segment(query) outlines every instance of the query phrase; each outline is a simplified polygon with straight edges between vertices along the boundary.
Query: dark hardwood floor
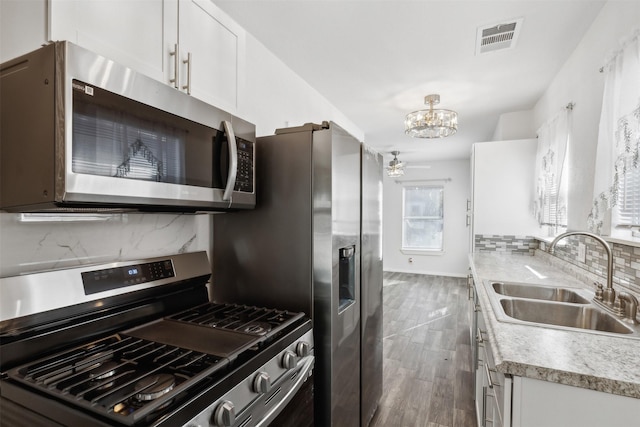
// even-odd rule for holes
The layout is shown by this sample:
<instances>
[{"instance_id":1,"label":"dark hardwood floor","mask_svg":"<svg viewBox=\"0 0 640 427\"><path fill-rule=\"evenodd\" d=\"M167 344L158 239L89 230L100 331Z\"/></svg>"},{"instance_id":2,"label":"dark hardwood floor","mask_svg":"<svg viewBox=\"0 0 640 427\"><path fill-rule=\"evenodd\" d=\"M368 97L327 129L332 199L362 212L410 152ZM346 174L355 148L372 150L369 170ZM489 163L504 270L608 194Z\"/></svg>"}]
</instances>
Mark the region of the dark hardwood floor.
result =
<instances>
[{"instance_id":1,"label":"dark hardwood floor","mask_svg":"<svg viewBox=\"0 0 640 427\"><path fill-rule=\"evenodd\" d=\"M472 387L471 352L469 333L467 287L465 279L448 277L395 273L385 273L383 295L383 334L384 338L383 395L378 409L370 425L374 427L382 426L405 427L413 426L436 427L476 427Z\"/></svg>"}]
</instances>

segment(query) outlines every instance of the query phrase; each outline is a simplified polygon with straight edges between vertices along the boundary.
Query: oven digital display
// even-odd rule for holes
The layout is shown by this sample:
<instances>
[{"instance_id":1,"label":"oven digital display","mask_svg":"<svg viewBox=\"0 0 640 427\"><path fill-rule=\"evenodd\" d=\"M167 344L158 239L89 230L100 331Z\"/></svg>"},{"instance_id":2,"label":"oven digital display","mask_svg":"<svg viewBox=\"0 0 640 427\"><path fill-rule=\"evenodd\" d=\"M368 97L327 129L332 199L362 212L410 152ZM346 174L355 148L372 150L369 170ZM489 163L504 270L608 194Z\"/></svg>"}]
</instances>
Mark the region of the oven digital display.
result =
<instances>
[{"instance_id":1,"label":"oven digital display","mask_svg":"<svg viewBox=\"0 0 640 427\"><path fill-rule=\"evenodd\" d=\"M160 261L136 265L124 266L86 272L82 273L82 277L85 293L87 295L93 294L106 291L168 278L175 277L175 274L171 260Z\"/></svg>"}]
</instances>

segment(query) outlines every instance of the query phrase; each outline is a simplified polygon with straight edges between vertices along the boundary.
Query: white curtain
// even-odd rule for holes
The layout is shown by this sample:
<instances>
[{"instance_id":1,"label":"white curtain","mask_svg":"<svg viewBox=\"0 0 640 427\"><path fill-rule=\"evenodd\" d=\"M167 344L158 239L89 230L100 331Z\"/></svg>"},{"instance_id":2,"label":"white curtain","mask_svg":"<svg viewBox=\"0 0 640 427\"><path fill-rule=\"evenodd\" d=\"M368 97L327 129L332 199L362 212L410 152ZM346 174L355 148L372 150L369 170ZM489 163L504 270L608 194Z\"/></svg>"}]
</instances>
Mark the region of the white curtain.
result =
<instances>
[{"instance_id":1,"label":"white curtain","mask_svg":"<svg viewBox=\"0 0 640 427\"><path fill-rule=\"evenodd\" d=\"M603 226L611 208L618 204L618 184L627 172L628 165L635 168L640 166L640 31L639 28L626 40L621 43L621 49L613 53L604 65L605 81L597 147L594 183L594 197L592 209L588 219L589 228L596 233L604 232Z\"/></svg>"},{"instance_id":2,"label":"white curtain","mask_svg":"<svg viewBox=\"0 0 640 427\"><path fill-rule=\"evenodd\" d=\"M535 217L540 225L556 226L566 226L567 210L567 172L565 167L570 130L570 121L571 107L567 106L555 117L543 124L538 131L538 143L536 159L536 166L534 212Z\"/></svg>"}]
</instances>

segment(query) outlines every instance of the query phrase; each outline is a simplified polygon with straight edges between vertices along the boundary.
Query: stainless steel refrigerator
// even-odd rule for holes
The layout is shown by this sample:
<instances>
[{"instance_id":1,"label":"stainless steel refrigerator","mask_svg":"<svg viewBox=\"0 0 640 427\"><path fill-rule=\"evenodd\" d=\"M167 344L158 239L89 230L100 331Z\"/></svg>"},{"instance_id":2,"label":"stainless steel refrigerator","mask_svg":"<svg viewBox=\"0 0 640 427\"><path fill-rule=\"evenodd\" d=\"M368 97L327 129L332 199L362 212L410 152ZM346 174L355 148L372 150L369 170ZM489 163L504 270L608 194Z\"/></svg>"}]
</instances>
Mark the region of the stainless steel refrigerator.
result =
<instances>
[{"instance_id":1,"label":"stainless steel refrigerator","mask_svg":"<svg viewBox=\"0 0 640 427\"><path fill-rule=\"evenodd\" d=\"M314 375L314 417L316 426L367 426L376 409L382 392L382 252L381 248L382 192L382 158L334 123L323 122L294 128L277 129L276 135L258 138L256 145L256 175L257 205L255 210L214 215L212 297L217 301L239 302L305 312L313 318L316 364Z\"/></svg>"}]
</instances>

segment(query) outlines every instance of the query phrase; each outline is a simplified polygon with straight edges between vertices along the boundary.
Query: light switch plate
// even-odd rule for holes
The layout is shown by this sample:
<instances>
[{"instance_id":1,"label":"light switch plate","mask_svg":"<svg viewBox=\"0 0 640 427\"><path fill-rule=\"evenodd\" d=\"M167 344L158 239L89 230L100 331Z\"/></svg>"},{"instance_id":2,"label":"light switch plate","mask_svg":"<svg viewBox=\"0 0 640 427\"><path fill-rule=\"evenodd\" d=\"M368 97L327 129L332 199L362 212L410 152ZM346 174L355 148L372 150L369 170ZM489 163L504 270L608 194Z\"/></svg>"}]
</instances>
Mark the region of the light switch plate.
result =
<instances>
[{"instance_id":1,"label":"light switch plate","mask_svg":"<svg viewBox=\"0 0 640 427\"><path fill-rule=\"evenodd\" d=\"M580 242L579 244L578 242L578 255L577 259L579 262L586 263L586 246L584 243Z\"/></svg>"}]
</instances>

